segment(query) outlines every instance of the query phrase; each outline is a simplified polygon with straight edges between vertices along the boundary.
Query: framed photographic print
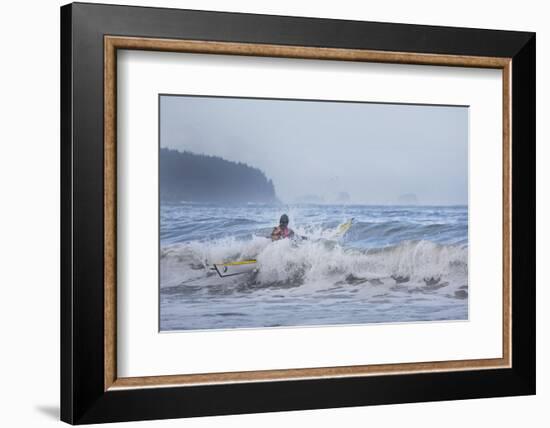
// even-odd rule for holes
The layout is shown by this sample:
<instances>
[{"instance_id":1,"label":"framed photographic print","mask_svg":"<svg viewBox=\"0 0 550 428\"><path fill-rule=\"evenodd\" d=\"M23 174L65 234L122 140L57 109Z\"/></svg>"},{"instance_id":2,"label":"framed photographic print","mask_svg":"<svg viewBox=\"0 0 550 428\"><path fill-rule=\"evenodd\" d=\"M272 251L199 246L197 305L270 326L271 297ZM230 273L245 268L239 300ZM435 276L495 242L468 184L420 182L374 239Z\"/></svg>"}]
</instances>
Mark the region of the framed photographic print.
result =
<instances>
[{"instance_id":1,"label":"framed photographic print","mask_svg":"<svg viewBox=\"0 0 550 428\"><path fill-rule=\"evenodd\" d=\"M61 373L62 420L74 424L535 394L535 37L533 33L75 3L61 8L61 190L62 194Z\"/></svg>"}]
</instances>

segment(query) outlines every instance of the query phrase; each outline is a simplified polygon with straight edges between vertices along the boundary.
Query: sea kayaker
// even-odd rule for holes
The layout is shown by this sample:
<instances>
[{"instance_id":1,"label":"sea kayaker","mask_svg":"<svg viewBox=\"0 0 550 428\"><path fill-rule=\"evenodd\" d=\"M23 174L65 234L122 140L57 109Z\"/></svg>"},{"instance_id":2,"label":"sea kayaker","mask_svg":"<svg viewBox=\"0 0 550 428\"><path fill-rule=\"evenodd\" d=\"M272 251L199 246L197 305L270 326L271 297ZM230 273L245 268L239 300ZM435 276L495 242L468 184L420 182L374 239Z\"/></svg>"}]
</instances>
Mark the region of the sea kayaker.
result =
<instances>
[{"instance_id":1,"label":"sea kayaker","mask_svg":"<svg viewBox=\"0 0 550 428\"><path fill-rule=\"evenodd\" d=\"M282 239L289 238L293 238L295 234L293 230L288 227L289 222L289 218L287 214L283 214L280 218L279 226L275 227L271 233L271 237L272 241L276 241Z\"/></svg>"}]
</instances>

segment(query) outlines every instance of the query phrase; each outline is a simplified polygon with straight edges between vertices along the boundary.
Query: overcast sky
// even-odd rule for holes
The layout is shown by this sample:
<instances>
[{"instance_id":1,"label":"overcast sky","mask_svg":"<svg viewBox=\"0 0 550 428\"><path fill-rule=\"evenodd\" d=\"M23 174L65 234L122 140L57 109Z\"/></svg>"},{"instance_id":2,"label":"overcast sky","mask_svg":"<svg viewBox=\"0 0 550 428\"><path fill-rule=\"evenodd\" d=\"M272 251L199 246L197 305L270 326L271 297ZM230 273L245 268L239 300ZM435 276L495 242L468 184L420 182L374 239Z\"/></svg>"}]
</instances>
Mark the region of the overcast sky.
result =
<instances>
[{"instance_id":1,"label":"overcast sky","mask_svg":"<svg viewBox=\"0 0 550 428\"><path fill-rule=\"evenodd\" d=\"M330 203L339 192L348 192L353 203L390 204L398 202L400 195L414 193L421 204L468 204L468 107L363 103L355 103L172 96L161 96L161 146L195 153L219 156L227 160L243 162L260 169L273 180L278 197L285 203L292 203L308 195L315 195Z\"/></svg>"}]
</instances>

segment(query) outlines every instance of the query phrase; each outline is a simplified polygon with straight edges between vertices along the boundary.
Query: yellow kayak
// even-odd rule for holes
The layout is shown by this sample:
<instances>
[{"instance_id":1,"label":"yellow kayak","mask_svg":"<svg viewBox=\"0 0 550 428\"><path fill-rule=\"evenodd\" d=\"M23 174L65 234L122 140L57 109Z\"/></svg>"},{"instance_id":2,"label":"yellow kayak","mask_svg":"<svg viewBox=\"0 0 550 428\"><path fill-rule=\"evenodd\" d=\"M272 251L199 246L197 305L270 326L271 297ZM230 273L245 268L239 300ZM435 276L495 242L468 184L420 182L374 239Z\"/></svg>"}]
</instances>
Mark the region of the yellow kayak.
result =
<instances>
[{"instance_id":1,"label":"yellow kayak","mask_svg":"<svg viewBox=\"0 0 550 428\"><path fill-rule=\"evenodd\" d=\"M334 238L338 238L343 236L348 232L351 227L353 223L354 218L352 218L338 226L337 230L334 234Z\"/></svg>"},{"instance_id":2,"label":"yellow kayak","mask_svg":"<svg viewBox=\"0 0 550 428\"><path fill-rule=\"evenodd\" d=\"M241 274L253 271L257 268L257 261L253 259L249 260L237 261L225 263L216 263L213 265L216 271L220 277L224 277Z\"/></svg>"},{"instance_id":3,"label":"yellow kayak","mask_svg":"<svg viewBox=\"0 0 550 428\"><path fill-rule=\"evenodd\" d=\"M245 260L222 263L213 263L213 269L217 272L220 277L225 277L247 273L252 272L258 268L258 262L254 258L249 260ZM333 239L342 238L349 230L353 223L353 217L347 221L339 225L333 235Z\"/></svg>"}]
</instances>

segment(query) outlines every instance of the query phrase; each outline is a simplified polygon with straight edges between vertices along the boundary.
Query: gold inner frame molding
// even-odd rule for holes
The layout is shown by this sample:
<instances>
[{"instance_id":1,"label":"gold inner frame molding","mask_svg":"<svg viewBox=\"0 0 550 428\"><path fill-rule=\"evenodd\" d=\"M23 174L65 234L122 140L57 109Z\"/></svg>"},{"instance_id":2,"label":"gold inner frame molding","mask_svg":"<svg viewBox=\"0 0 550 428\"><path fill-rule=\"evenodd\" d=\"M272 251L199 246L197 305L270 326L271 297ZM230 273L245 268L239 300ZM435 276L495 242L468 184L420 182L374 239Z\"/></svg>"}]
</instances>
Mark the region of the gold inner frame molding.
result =
<instances>
[{"instance_id":1,"label":"gold inner frame molding","mask_svg":"<svg viewBox=\"0 0 550 428\"><path fill-rule=\"evenodd\" d=\"M260 44L111 36L104 36L104 387L105 391L113 389L173 386L187 386L226 383L292 380L318 378L358 377L360 376L504 368L511 367L511 210L511 58L429 54L348 49ZM116 231L117 223L116 212L117 190L116 148L117 110L116 103L117 81L117 49L251 56L406 64L451 66L502 69L503 109L503 141L503 255L503 317L502 324L503 346L501 358L392 364L363 365L235 372L136 377L117 377L116 259L117 255Z\"/></svg>"}]
</instances>

